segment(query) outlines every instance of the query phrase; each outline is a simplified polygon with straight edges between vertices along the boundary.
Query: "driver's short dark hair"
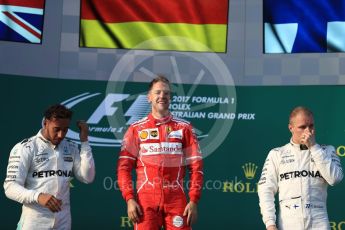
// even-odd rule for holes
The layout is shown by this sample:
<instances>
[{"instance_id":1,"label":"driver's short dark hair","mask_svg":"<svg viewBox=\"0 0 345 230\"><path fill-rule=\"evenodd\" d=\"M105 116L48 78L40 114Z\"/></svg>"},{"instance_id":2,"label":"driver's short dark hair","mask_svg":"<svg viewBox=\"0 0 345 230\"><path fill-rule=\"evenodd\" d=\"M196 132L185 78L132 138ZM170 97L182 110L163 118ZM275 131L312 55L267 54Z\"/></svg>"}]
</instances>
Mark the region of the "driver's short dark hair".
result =
<instances>
[{"instance_id":1,"label":"driver's short dark hair","mask_svg":"<svg viewBox=\"0 0 345 230\"><path fill-rule=\"evenodd\" d=\"M44 113L44 118L50 120L54 118L57 119L69 119L69 121L72 117L73 112L69 109L63 105L59 104L54 104L56 105L52 105L49 107L47 109Z\"/></svg>"},{"instance_id":2,"label":"driver's short dark hair","mask_svg":"<svg viewBox=\"0 0 345 230\"><path fill-rule=\"evenodd\" d=\"M170 88L170 82L166 77L162 75L159 75L151 81L149 85L149 89L148 90L150 91L155 83L160 82L162 82L168 84Z\"/></svg>"}]
</instances>

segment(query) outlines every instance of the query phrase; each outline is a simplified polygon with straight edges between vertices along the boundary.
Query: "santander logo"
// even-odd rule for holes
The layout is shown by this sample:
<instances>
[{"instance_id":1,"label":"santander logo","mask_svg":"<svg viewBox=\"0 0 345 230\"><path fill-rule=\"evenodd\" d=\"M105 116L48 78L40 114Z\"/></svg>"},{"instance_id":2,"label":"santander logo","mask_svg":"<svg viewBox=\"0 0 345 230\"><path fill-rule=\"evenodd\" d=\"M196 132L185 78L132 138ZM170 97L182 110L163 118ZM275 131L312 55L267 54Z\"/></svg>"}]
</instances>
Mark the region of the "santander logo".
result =
<instances>
[{"instance_id":1,"label":"santander logo","mask_svg":"<svg viewBox=\"0 0 345 230\"><path fill-rule=\"evenodd\" d=\"M140 144L141 152L142 155L148 155L167 154L175 154L180 155L178 154L183 154L182 147L182 143L174 142L163 142L159 143L148 143Z\"/></svg>"}]
</instances>

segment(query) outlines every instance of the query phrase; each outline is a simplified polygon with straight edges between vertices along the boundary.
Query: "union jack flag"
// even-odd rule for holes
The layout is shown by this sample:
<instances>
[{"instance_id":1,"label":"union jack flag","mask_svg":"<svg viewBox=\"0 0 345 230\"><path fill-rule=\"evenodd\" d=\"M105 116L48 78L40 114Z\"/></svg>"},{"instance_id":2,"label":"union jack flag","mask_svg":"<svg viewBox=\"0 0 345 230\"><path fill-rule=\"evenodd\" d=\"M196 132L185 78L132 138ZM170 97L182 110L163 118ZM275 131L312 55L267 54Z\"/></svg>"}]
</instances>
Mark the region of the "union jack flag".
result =
<instances>
[{"instance_id":1,"label":"union jack flag","mask_svg":"<svg viewBox=\"0 0 345 230\"><path fill-rule=\"evenodd\" d=\"M41 43L42 39L43 25L44 10L44 6L45 0L0 0L0 40L13 41L19 42L34 43Z\"/></svg>"}]
</instances>

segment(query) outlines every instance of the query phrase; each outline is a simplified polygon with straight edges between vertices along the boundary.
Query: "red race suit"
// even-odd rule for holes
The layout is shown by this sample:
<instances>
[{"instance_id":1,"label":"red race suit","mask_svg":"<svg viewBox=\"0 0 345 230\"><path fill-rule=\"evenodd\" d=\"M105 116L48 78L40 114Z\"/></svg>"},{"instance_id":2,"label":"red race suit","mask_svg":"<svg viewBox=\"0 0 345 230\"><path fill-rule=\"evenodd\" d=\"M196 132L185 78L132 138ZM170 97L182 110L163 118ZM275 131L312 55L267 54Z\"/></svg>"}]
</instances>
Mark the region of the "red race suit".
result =
<instances>
[{"instance_id":1,"label":"red race suit","mask_svg":"<svg viewBox=\"0 0 345 230\"><path fill-rule=\"evenodd\" d=\"M186 196L183 187L183 182L187 168L190 172L188 184L190 201L197 203L200 198L203 181L203 166L202 157L197 138L190 123L171 115L159 120L150 115L132 124L127 131L123 139L122 147L119 156L117 169L119 186L125 200L134 199L138 202L143 213L139 222L135 225L135 229L142 230L146 229L155 230L161 229L162 225L166 230L185 229L183 230L191 229L187 224L187 217L182 215L187 204ZM134 168L136 169L136 193L133 186L131 173Z\"/></svg>"}]
</instances>

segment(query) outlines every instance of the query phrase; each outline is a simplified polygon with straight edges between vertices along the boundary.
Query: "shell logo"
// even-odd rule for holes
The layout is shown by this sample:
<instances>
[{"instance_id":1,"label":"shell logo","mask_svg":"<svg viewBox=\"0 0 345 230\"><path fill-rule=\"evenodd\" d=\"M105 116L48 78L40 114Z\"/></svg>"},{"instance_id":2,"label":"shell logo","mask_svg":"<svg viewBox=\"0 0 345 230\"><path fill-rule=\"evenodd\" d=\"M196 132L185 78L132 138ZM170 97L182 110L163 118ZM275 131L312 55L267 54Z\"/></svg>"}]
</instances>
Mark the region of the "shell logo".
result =
<instances>
[{"instance_id":1,"label":"shell logo","mask_svg":"<svg viewBox=\"0 0 345 230\"><path fill-rule=\"evenodd\" d=\"M140 139L144 140L148 138L148 133L145 129L145 131L141 131L139 137L140 135Z\"/></svg>"}]
</instances>

